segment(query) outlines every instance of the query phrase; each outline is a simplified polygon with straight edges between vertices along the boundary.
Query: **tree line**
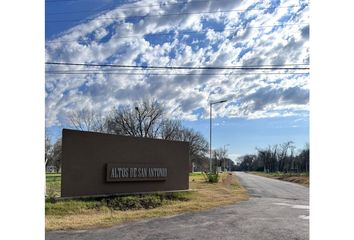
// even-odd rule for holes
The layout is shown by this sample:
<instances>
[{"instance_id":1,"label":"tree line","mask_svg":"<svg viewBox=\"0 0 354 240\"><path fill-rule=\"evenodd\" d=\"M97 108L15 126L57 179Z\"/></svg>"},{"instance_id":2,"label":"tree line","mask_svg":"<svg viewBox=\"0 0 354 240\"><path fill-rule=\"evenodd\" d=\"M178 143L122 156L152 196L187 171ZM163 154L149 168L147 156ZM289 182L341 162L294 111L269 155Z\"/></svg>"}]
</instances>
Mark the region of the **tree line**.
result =
<instances>
[{"instance_id":1,"label":"tree line","mask_svg":"<svg viewBox=\"0 0 354 240\"><path fill-rule=\"evenodd\" d=\"M264 148L256 148L257 152L256 154L247 154L238 158L238 162L236 166L235 165L235 170L242 171L253 171L276 172L278 171L283 172L309 172L309 167L310 161L309 152L310 154L309 143L304 148L297 151L292 141L289 141L282 144L278 144Z\"/></svg>"}]
</instances>

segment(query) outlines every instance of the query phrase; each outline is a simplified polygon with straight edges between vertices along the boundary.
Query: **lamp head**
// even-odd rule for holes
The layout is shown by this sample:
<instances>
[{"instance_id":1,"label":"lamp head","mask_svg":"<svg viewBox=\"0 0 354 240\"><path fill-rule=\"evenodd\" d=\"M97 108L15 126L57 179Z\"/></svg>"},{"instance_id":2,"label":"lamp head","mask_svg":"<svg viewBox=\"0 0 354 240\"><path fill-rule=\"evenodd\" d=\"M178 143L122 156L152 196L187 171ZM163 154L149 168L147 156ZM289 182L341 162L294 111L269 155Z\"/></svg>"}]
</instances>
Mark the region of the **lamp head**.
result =
<instances>
[{"instance_id":1,"label":"lamp head","mask_svg":"<svg viewBox=\"0 0 354 240\"><path fill-rule=\"evenodd\" d=\"M223 103L229 101L226 99L222 100L213 102L210 102L210 105L214 104Z\"/></svg>"}]
</instances>

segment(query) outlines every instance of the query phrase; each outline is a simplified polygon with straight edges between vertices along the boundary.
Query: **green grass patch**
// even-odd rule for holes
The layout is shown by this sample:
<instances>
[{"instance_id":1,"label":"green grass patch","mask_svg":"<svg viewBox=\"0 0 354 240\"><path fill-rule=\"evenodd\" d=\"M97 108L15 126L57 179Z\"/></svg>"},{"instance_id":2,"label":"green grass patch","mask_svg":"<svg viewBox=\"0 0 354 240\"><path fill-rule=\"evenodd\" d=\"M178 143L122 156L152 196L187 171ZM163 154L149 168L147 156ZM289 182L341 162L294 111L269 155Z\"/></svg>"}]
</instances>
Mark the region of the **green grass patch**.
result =
<instances>
[{"instance_id":1,"label":"green grass patch","mask_svg":"<svg viewBox=\"0 0 354 240\"><path fill-rule=\"evenodd\" d=\"M60 177L61 175L61 173L46 173L46 177L48 178L55 177Z\"/></svg>"},{"instance_id":2,"label":"green grass patch","mask_svg":"<svg viewBox=\"0 0 354 240\"><path fill-rule=\"evenodd\" d=\"M193 173L189 173L189 176L202 176L203 172L191 172Z\"/></svg>"},{"instance_id":3,"label":"green grass patch","mask_svg":"<svg viewBox=\"0 0 354 240\"><path fill-rule=\"evenodd\" d=\"M61 174L53 173L47 173L46 176L46 198L60 197L61 187Z\"/></svg>"},{"instance_id":4,"label":"green grass patch","mask_svg":"<svg viewBox=\"0 0 354 240\"><path fill-rule=\"evenodd\" d=\"M89 199L87 200L67 200L51 202L50 201L46 201L45 206L45 214L48 215L55 215L62 216L70 214L75 214L84 213L86 210L91 209L95 209L99 210L104 208L104 204L101 203L101 201Z\"/></svg>"}]
</instances>

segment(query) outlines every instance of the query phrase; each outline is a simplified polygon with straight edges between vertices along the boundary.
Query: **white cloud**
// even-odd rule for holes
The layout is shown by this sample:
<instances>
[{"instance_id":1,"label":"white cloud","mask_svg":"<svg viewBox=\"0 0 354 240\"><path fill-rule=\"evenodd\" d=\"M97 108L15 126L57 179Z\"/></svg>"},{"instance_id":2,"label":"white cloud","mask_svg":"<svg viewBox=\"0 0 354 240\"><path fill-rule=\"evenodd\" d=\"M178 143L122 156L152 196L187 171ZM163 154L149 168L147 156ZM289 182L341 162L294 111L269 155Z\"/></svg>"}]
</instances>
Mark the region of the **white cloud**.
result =
<instances>
[{"instance_id":1,"label":"white cloud","mask_svg":"<svg viewBox=\"0 0 354 240\"><path fill-rule=\"evenodd\" d=\"M209 66L308 63L309 59L308 28L308 11L306 7L298 13L298 8L279 8L271 13L264 9L272 4L264 1L213 1L195 4L173 4L162 6L156 6L156 1L141 1L125 5L136 7L123 10L119 8L97 15L95 19L78 25L46 43L46 61L89 63L109 63L131 65L145 64L167 66ZM68 112L88 107L104 114L113 107L141 99L154 98L162 102L171 117L189 120L196 120L208 116L208 101L227 98L230 102L215 107L214 116L254 118L296 115L308 111L308 75L291 75L245 74L235 70L231 76L229 70L217 70L218 75L192 75L197 73L210 74L216 72L211 70L191 71L191 75L171 75L172 73L181 74L189 71L183 70L140 71L128 69L123 70L111 69L111 71L129 73L124 75L110 74L103 75L81 74L46 75L46 126L65 125L65 118ZM85 70L85 67L69 66L47 66L48 71L61 70L70 71ZM171 14L171 16L147 17L134 22L125 16ZM217 11L229 12L206 14L172 15L179 12L195 13ZM298 5L298 2L283 1L280 6ZM229 11L235 9L246 9L251 6L255 9L248 12ZM261 26L280 25L278 24L295 24L290 26L257 28ZM278 22L285 16L290 16L286 22ZM204 109L204 114L198 115L196 109ZM154 75L150 73L158 73L167 75ZM149 4L154 6L140 8Z\"/></svg>"}]
</instances>

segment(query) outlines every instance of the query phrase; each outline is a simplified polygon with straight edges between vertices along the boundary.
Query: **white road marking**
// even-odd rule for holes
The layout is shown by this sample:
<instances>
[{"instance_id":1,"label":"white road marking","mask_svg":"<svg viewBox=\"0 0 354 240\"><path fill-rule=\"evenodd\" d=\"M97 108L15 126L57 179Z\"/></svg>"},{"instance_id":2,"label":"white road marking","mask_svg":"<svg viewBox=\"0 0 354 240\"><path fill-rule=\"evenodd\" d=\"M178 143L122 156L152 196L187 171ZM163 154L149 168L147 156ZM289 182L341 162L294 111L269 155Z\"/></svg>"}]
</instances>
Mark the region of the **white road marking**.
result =
<instances>
[{"instance_id":1,"label":"white road marking","mask_svg":"<svg viewBox=\"0 0 354 240\"><path fill-rule=\"evenodd\" d=\"M309 209L309 206L305 205L293 205L292 208L301 209Z\"/></svg>"},{"instance_id":2,"label":"white road marking","mask_svg":"<svg viewBox=\"0 0 354 240\"><path fill-rule=\"evenodd\" d=\"M304 215L300 215L299 217L300 219L309 220L309 216Z\"/></svg>"},{"instance_id":3,"label":"white road marking","mask_svg":"<svg viewBox=\"0 0 354 240\"><path fill-rule=\"evenodd\" d=\"M295 209L302 209L309 210L309 206L307 205L294 205L286 203L274 203L272 204L284 206L288 206ZM309 220L309 216L307 215L302 215L298 216L300 219Z\"/></svg>"},{"instance_id":4,"label":"white road marking","mask_svg":"<svg viewBox=\"0 0 354 240\"><path fill-rule=\"evenodd\" d=\"M286 203L273 203L276 205L289 206L296 209L309 209L309 206L307 205L294 205Z\"/></svg>"}]
</instances>

